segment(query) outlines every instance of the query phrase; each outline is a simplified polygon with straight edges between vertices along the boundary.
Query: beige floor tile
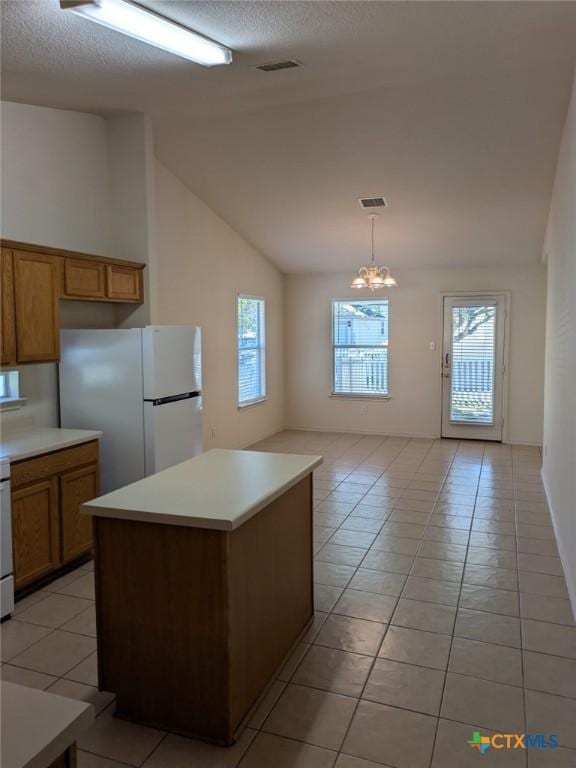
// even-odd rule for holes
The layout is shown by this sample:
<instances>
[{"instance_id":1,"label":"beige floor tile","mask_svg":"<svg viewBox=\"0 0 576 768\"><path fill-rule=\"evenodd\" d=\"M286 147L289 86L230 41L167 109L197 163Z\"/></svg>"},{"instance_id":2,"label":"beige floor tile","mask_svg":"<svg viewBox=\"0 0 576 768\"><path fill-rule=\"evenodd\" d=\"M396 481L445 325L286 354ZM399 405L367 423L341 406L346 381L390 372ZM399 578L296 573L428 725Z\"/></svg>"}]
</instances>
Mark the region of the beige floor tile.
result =
<instances>
[{"instance_id":1,"label":"beige floor tile","mask_svg":"<svg viewBox=\"0 0 576 768\"><path fill-rule=\"evenodd\" d=\"M316 560L314 564L314 579L315 583L330 586L342 588L346 586L354 574L356 569L352 566L331 563L327 563Z\"/></svg>"},{"instance_id":2,"label":"beige floor tile","mask_svg":"<svg viewBox=\"0 0 576 768\"><path fill-rule=\"evenodd\" d=\"M574 626L575 622L569 600L561 598L556 598L539 595L520 593L521 614L523 618Z\"/></svg>"},{"instance_id":3,"label":"beige floor tile","mask_svg":"<svg viewBox=\"0 0 576 768\"><path fill-rule=\"evenodd\" d=\"M68 573L67 573L51 582L42 588L47 592L54 593L59 593L73 582L83 577L86 572L79 569L75 569Z\"/></svg>"},{"instance_id":4,"label":"beige floor tile","mask_svg":"<svg viewBox=\"0 0 576 768\"><path fill-rule=\"evenodd\" d=\"M516 570L511 570L476 564L467 564L464 571L463 582L467 584L489 587L507 590L518 591L518 575Z\"/></svg>"},{"instance_id":5,"label":"beige floor tile","mask_svg":"<svg viewBox=\"0 0 576 768\"><path fill-rule=\"evenodd\" d=\"M463 564L441 560L421 557L419 555L415 560L411 575L417 577L459 583L461 582L463 571Z\"/></svg>"},{"instance_id":6,"label":"beige floor tile","mask_svg":"<svg viewBox=\"0 0 576 768\"><path fill-rule=\"evenodd\" d=\"M61 628L66 631L89 636L96 637L96 619L95 606L93 605L84 611L83 611L73 618L63 624Z\"/></svg>"},{"instance_id":7,"label":"beige floor tile","mask_svg":"<svg viewBox=\"0 0 576 768\"><path fill-rule=\"evenodd\" d=\"M344 743L343 752L365 759L401 768L428 768L432 751L436 726L436 718L367 701L361 701L359 705Z\"/></svg>"},{"instance_id":8,"label":"beige floor tile","mask_svg":"<svg viewBox=\"0 0 576 768\"><path fill-rule=\"evenodd\" d=\"M330 615L325 622L315 640L315 644L366 655L374 656L377 652L385 632L385 625L381 623L337 615Z\"/></svg>"},{"instance_id":9,"label":"beige floor tile","mask_svg":"<svg viewBox=\"0 0 576 768\"><path fill-rule=\"evenodd\" d=\"M403 575L408 575L412 567L414 560L413 556L392 553L374 549L370 549L362 562L362 568L381 571Z\"/></svg>"},{"instance_id":10,"label":"beige floor tile","mask_svg":"<svg viewBox=\"0 0 576 768\"><path fill-rule=\"evenodd\" d=\"M470 547L467 556L467 565L478 565L507 570L517 570L517 564L516 553L486 548L474 547Z\"/></svg>"},{"instance_id":11,"label":"beige floor tile","mask_svg":"<svg viewBox=\"0 0 576 768\"><path fill-rule=\"evenodd\" d=\"M363 568L359 568L348 585L350 589L360 590L397 597L401 594L403 588L406 581L406 576L399 574L389 573Z\"/></svg>"},{"instance_id":12,"label":"beige floor tile","mask_svg":"<svg viewBox=\"0 0 576 768\"><path fill-rule=\"evenodd\" d=\"M328 543L323 546L316 556L317 561L354 566L358 566L365 556L367 551L363 548L342 546Z\"/></svg>"},{"instance_id":13,"label":"beige floor tile","mask_svg":"<svg viewBox=\"0 0 576 768\"><path fill-rule=\"evenodd\" d=\"M330 543L345 546L368 548L370 547L376 537L376 533L370 533L365 531L345 530L341 528L334 533L330 539Z\"/></svg>"},{"instance_id":14,"label":"beige floor tile","mask_svg":"<svg viewBox=\"0 0 576 768\"><path fill-rule=\"evenodd\" d=\"M412 557L416 555L421 545L419 540L402 537L394 536L382 533L376 537L372 545L371 549L400 555L404 555Z\"/></svg>"},{"instance_id":15,"label":"beige floor tile","mask_svg":"<svg viewBox=\"0 0 576 768\"><path fill-rule=\"evenodd\" d=\"M459 545L452 545L440 542L430 541L423 541L419 550L419 555L423 557L464 563L466 556L466 547Z\"/></svg>"},{"instance_id":16,"label":"beige floor tile","mask_svg":"<svg viewBox=\"0 0 576 768\"><path fill-rule=\"evenodd\" d=\"M522 686L522 659L520 650L512 648L457 637L453 639L448 670L452 672L510 685Z\"/></svg>"},{"instance_id":17,"label":"beige floor tile","mask_svg":"<svg viewBox=\"0 0 576 768\"><path fill-rule=\"evenodd\" d=\"M41 673L4 663L0 668L0 678L4 681L42 690L46 689L58 679L53 676Z\"/></svg>"},{"instance_id":18,"label":"beige floor tile","mask_svg":"<svg viewBox=\"0 0 576 768\"><path fill-rule=\"evenodd\" d=\"M379 652L379 657L436 669L443 670L447 667L451 641L451 637L435 633L395 626L390 626Z\"/></svg>"},{"instance_id":19,"label":"beige floor tile","mask_svg":"<svg viewBox=\"0 0 576 768\"><path fill-rule=\"evenodd\" d=\"M328 612L332 610L341 595L343 591L341 587L335 587L316 583L314 586L314 609L324 612Z\"/></svg>"},{"instance_id":20,"label":"beige floor tile","mask_svg":"<svg viewBox=\"0 0 576 768\"><path fill-rule=\"evenodd\" d=\"M291 652L279 671L277 677L281 681L288 682L291 678L302 659L310 647L308 643L300 642Z\"/></svg>"},{"instance_id":21,"label":"beige floor tile","mask_svg":"<svg viewBox=\"0 0 576 768\"><path fill-rule=\"evenodd\" d=\"M219 747L169 733L144 763L142 768L235 768L252 742L257 732L249 727L242 734L237 742L232 747Z\"/></svg>"},{"instance_id":22,"label":"beige floor tile","mask_svg":"<svg viewBox=\"0 0 576 768\"><path fill-rule=\"evenodd\" d=\"M278 735L296 739L316 746L339 750L349 725L357 703L356 699L349 697L290 684L286 689L263 725L263 730Z\"/></svg>"},{"instance_id":23,"label":"beige floor tile","mask_svg":"<svg viewBox=\"0 0 576 768\"><path fill-rule=\"evenodd\" d=\"M519 616L519 593L513 591L479 586L468 584L463 584L461 590L459 603L460 607L473 610L478 610L507 615L512 616Z\"/></svg>"},{"instance_id":24,"label":"beige floor tile","mask_svg":"<svg viewBox=\"0 0 576 768\"><path fill-rule=\"evenodd\" d=\"M50 687L49 692L70 698L74 698L94 705L97 715L106 708L115 698L114 694L106 691L99 691L97 687L83 684L61 678L53 683Z\"/></svg>"},{"instance_id":25,"label":"beige floor tile","mask_svg":"<svg viewBox=\"0 0 576 768\"><path fill-rule=\"evenodd\" d=\"M334 613L348 616L354 618L366 619L383 623L388 622L393 613L396 602L396 598L385 595L380 595L372 593L349 589L346 589L338 601L334 608Z\"/></svg>"},{"instance_id":26,"label":"beige floor tile","mask_svg":"<svg viewBox=\"0 0 576 768\"><path fill-rule=\"evenodd\" d=\"M426 714L437 715L440 707L445 674L441 671L385 659L378 659L373 668L362 696L365 699Z\"/></svg>"},{"instance_id":27,"label":"beige floor tile","mask_svg":"<svg viewBox=\"0 0 576 768\"><path fill-rule=\"evenodd\" d=\"M559 656L576 659L576 627L565 626L544 622L528 620L522 620L523 644L524 649Z\"/></svg>"},{"instance_id":28,"label":"beige floor tile","mask_svg":"<svg viewBox=\"0 0 576 768\"><path fill-rule=\"evenodd\" d=\"M250 728L260 729L272 709L283 692L287 684L283 681L275 680L269 687L265 694L254 709L250 716L249 723Z\"/></svg>"},{"instance_id":29,"label":"beige floor tile","mask_svg":"<svg viewBox=\"0 0 576 768\"><path fill-rule=\"evenodd\" d=\"M419 577L410 575L407 580L402 594L403 598L439 604L457 606L460 590L460 584L453 582Z\"/></svg>"},{"instance_id":30,"label":"beige floor tile","mask_svg":"<svg viewBox=\"0 0 576 768\"><path fill-rule=\"evenodd\" d=\"M477 725L501 732L522 732L524 725L524 707L523 692L521 688L454 674L449 672L447 676L441 711L441 717Z\"/></svg>"},{"instance_id":31,"label":"beige floor tile","mask_svg":"<svg viewBox=\"0 0 576 768\"><path fill-rule=\"evenodd\" d=\"M364 517L355 516L355 517L350 516L342 523L341 530L362 531L377 534L381 528L383 524L381 520Z\"/></svg>"},{"instance_id":32,"label":"beige floor tile","mask_svg":"<svg viewBox=\"0 0 576 768\"><path fill-rule=\"evenodd\" d=\"M83 683L88 685L97 686L98 684L97 655L95 652L88 656L66 673L65 677L76 682Z\"/></svg>"},{"instance_id":33,"label":"beige floor tile","mask_svg":"<svg viewBox=\"0 0 576 768\"><path fill-rule=\"evenodd\" d=\"M543 573L549 575L564 576L561 562L559 557L549 556L544 556L536 554L518 553L518 568L521 570Z\"/></svg>"},{"instance_id":34,"label":"beige floor tile","mask_svg":"<svg viewBox=\"0 0 576 768\"><path fill-rule=\"evenodd\" d=\"M301 636L301 642L308 644L314 641L325 622L329 614L325 612L315 611L315 612L306 632Z\"/></svg>"},{"instance_id":35,"label":"beige floor tile","mask_svg":"<svg viewBox=\"0 0 576 768\"><path fill-rule=\"evenodd\" d=\"M71 583L60 590L62 594L93 600L95 597L94 573L86 573L80 578L73 581Z\"/></svg>"},{"instance_id":36,"label":"beige floor tile","mask_svg":"<svg viewBox=\"0 0 576 768\"><path fill-rule=\"evenodd\" d=\"M47 598L50 593L44 590L38 590L16 601L12 616L14 618L18 617L21 613L36 603Z\"/></svg>"},{"instance_id":37,"label":"beige floor tile","mask_svg":"<svg viewBox=\"0 0 576 768\"><path fill-rule=\"evenodd\" d=\"M19 620L38 625L54 628L60 627L72 618L91 607L93 605L91 601L72 596L64 595L59 593L49 594L47 598L33 605L19 615Z\"/></svg>"},{"instance_id":38,"label":"beige floor tile","mask_svg":"<svg viewBox=\"0 0 576 768\"><path fill-rule=\"evenodd\" d=\"M481 611L458 608L456 623L454 632L456 636L484 642L520 648L521 642L520 620L515 617Z\"/></svg>"},{"instance_id":39,"label":"beige floor tile","mask_svg":"<svg viewBox=\"0 0 576 768\"><path fill-rule=\"evenodd\" d=\"M523 651L525 687L530 689L568 697L576 698L576 660L527 651Z\"/></svg>"},{"instance_id":40,"label":"beige floor tile","mask_svg":"<svg viewBox=\"0 0 576 768\"><path fill-rule=\"evenodd\" d=\"M28 624L13 618L0 624L1 657L2 661L8 661L13 658L51 633L51 629L46 627Z\"/></svg>"},{"instance_id":41,"label":"beige floor tile","mask_svg":"<svg viewBox=\"0 0 576 768\"><path fill-rule=\"evenodd\" d=\"M558 555L558 549L555 541L518 537L518 553L534 554L557 557Z\"/></svg>"},{"instance_id":42,"label":"beige floor tile","mask_svg":"<svg viewBox=\"0 0 576 768\"><path fill-rule=\"evenodd\" d=\"M243 758L240 768L333 768L337 753L332 751L267 733L259 733Z\"/></svg>"},{"instance_id":43,"label":"beige floor tile","mask_svg":"<svg viewBox=\"0 0 576 768\"><path fill-rule=\"evenodd\" d=\"M576 729L574 725L576 721L576 700L538 692L526 690L526 718L528 731L542 733L557 733L561 745L572 748L576 748Z\"/></svg>"},{"instance_id":44,"label":"beige floor tile","mask_svg":"<svg viewBox=\"0 0 576 768\"><path fill-rule=\"evenodd\" d=\"M347 755L341 753L338 757L334 768L382 768L383 764L381 763L376 763L359 758Z\"/></svg>"},{"instance_id":45,"label":"beige floor tile","mask_svg":"<svg viewBox=\"0 0 576 768\"><path fill-rule=\"evenodd\" d=\"M113 716L113 704L95 720L92 726L83 733L78 740L78 747L83 750L120 762L133 766L140 766L159 744L164 737L164 732L129 722Z\"/></svg>"},{"instance_id":46,"label":"beige floor tile","mask_svg":"<svg viewBox=\"0 0 576 768\"><path fill-rule=\"evenodd\" d=\"M519 571L519 577L520 591L526 593L537 594L551 597L567 599L569 597L564 578L562 577L525 571Z\"/></svg>"},{"instance_id":47,"label":"beige floor tile","mask_svg":"<svg viewBox=\"0 0 576 768\"><path fill-rule=\"evenodd\" d=\"M78 768L125 768L124 764L81 750L77 750L77 762Z\"/></svg>"},{"instance_id":48,"label":"beige floor tile","mask_svg":"<svg viewBox=\"0 0 576 768\"><path fill-rule=\"evenodd\" d=\"M451 634L454 626L456 611L454 607L401 598L398 603L391 622L394 626L399 626L444 634Z\"/></svg>"},{"instance_id":49,"label":"beige floor tile","mask_svg":"<svg viewBox=\"0 0 576 768\"><path fill-rule=\"evenodd\" d=\"M479 768L479 766L490 768L525 768L525 752L521 750L506 750L504 755L503 751L490 748L481 756L469 746L468 741L472 738L473 730L478 730L484 735L494 733L482 726L467 725L457 722L440 719L438 729L431 768Z\"/></svg>"},{"instance_id":50,"label":"beige floor tile","mask_svg":"<svg viewBox=\"0 0 576 768\"><path fill-rule=\"evenodd\" d=\"M292 678L293 683L329 691L355 697L359 697L368 676L373 659L371 657L331 648L316 645L311 647L298 668Z\"/></svg>"},{"instance_id":51,"label":"beige floor tile","mask_svg":"<svg viewBox=\"0 0 576 768\"><path fill-rule=\"evenodd\" d=\"M95 639L66 632L55 630L29 648L12 659L12 664L55 676L62 676L84 659L97 648Z\"/></svg>"}]
</instances>

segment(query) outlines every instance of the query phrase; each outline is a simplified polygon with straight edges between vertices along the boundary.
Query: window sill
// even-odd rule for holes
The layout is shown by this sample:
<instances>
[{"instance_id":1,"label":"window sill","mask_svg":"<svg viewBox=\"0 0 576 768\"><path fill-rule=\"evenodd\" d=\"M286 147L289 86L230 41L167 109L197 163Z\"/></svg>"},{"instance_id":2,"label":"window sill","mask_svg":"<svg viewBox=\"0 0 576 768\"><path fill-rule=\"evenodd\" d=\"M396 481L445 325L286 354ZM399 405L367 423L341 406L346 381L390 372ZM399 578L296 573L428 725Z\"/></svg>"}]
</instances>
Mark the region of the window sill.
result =
<instances>
[{"instance_id":1,"label":"window sill","mask_svg":"<svg viewBox=\"0 0 576 768\"><path fill-rule=\"evenodd\" d=\"M370 394L363 395L361 394L331 393L330 398L338 399L357 400L388 400L392 399L389 394L385 395L368 395Z\"/></svg>"},{"instance_id":2,"label":"window sill","mask_svg":"<svg viewBox=\"0 0 576 768\"><path fill-rule=\"evenodd\" d=\"M242 410L263 404L263 403L267 402L268 397L264 397L257 400L250 401L242 404L238 404L237 409Z\"/></svg>"},{"instance_id":3,"label":"window sill","mask_svg":"<svg viewBox=\"0 0 576 768\"><path fill-rule=\"evenodd\" d=\"M26 404L27 400L26 398L5 398L0 400L0 412L8 411L17 410Z\"/></svg>"}]
</instances>

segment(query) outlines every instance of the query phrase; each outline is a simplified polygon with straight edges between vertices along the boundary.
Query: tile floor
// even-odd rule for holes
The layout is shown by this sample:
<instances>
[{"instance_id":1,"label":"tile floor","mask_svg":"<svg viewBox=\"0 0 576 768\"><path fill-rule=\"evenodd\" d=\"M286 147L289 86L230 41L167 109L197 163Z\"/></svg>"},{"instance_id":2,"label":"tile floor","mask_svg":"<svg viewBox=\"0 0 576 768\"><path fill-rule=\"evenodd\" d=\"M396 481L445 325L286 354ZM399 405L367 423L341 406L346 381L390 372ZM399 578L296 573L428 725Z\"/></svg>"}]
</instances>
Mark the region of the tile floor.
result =
<instances>
[{"instance_id":1,"label":"tile floor","mask_svg":"<svg viewBox=\"0 0 576 768\"><path fill-rule=\"evenodd\" d=\"M236 746L225 750L113 718L113 696L97 690L93 575L88 564L19 603L13 619L2 626L2 678L93 702L100 716L80 742L80 768L236 768L465 768L469 766L576 767L576 631L539 474L540 456L538 449L478 443L287 431L254 446L260 450L323 454L325 463L315 474L315 556L316 612L313 625L285 664ZM558 733L560 749L477 753L466 743L473 730Z\"/></svg>"}]
</instances>

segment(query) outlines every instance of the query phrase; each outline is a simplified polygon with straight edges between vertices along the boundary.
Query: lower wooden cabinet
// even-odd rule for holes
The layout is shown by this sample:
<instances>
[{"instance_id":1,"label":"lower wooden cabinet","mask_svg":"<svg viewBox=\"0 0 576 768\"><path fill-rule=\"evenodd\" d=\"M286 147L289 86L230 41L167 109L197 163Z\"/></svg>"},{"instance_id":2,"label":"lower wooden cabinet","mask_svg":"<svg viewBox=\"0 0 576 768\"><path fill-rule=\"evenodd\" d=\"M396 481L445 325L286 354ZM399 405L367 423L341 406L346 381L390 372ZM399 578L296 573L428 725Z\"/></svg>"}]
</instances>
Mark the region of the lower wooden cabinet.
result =
<instances>
[{"instance_id":1,"label":"lower wooden cabinet","mask_svg":"<svg viewBox=\"0 0 576 768\"><path fill-rule=\"evenodd\" d=\"M15 588L18 589L48 574L61 564L60 545L60 519L58 505L57 478L51 478L13 491L11 497L12 509L13 556L14 562Z\"/></svg>"},{"instance_id":2,"label":"lower wooden cabinet","mask_svg":"<svg viewBox=\"0 0 576 768\"><path fill-rule=\"evenodd\" d=\"M99 493L99 468L97 463L84 468L63 474L59 477L60 495L62 554L62 559L64 563L74 560L91 550L92 545L92 520L90 516L81 514L79 511L81 504L97 497Z\"/></svg>"},{"instance_id":3,"label":"lower wooden cabinet","mask_svg":"<svg viewBox=\"0 0 576 768\"><path fill-rule=\"evenodd\" d=\"M80 513L81 504L99 495L98 442L92 441L74 447L52 452L14 463L11 468L12 482L12 523L15 584L16 590L26 587L58 570L62 566L90 552L92 547L92 519Z\"/></svg>"}]
</instances>

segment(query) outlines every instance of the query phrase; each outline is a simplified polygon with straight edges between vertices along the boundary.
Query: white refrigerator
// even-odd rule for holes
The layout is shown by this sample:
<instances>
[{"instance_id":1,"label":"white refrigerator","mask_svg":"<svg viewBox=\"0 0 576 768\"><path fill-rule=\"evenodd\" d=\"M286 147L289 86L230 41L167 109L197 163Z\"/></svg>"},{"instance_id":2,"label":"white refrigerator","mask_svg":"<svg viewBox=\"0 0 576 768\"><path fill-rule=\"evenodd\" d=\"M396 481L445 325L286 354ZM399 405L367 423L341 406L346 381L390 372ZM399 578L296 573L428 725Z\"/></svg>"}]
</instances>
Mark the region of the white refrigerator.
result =
<instances>
[{"instance_id":1,"label":"white refrigerator","mask_svg":"<svg viewBox=\"0 0 576 768\"><path fill-rule=\"evenodd\" d=\"M201 329L193 326L149 326L133 329L65 330L61 331L61 361L59 367L61 427L101 430L101 491L106 493L128 484L199 454L202 448Z\"/></svg>"}]
</instances>

